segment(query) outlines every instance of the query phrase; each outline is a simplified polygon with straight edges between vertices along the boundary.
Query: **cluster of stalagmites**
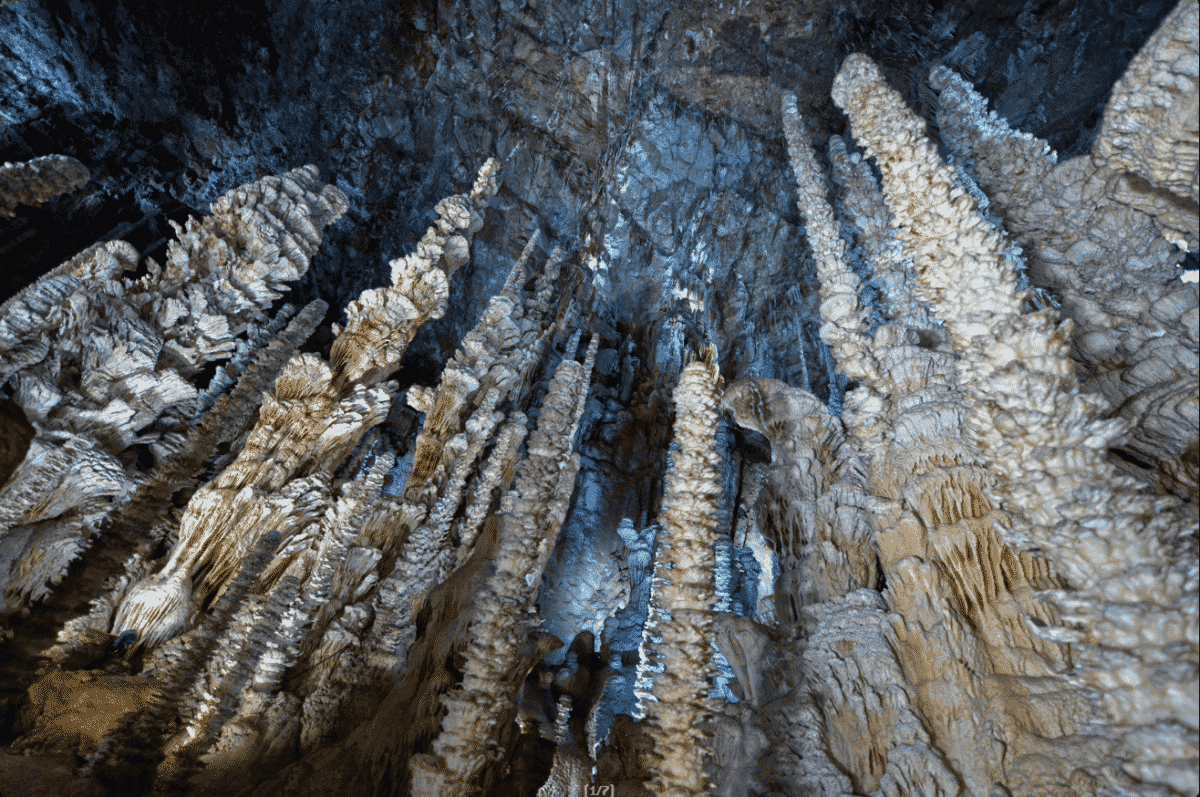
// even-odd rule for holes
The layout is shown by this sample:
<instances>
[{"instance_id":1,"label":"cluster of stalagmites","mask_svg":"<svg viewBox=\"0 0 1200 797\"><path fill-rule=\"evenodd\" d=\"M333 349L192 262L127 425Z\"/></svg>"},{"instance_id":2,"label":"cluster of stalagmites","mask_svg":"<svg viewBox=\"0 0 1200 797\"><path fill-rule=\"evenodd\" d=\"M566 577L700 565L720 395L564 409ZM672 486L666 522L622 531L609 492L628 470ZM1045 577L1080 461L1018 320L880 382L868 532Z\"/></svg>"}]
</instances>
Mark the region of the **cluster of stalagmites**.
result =
<instances>
[{"instance_id":1,"label":"cluster of stalagmites","mask_svg":"<svg viewBox=\"0 0 1200 797\"><path fill-rule=\"evenodd\" d=\"M1180 279L1178 243L1195 250L1197 3L1184 1L1166 20L1117 86L1093 154L1059 165L1045 143L1009 129L962 79L939 67L930 78L940 92L939 127L957 161L946 166L917 118L864 55L848 57L834 81L833 99L848 115L854 137L879 172L834 137L828 152L843 212L869 270L859 276L848 265L802 121L785 96L784 123L804 217L821 279L822 334L857 387L847 393L840 423L800 392L770 380L734 383L725 396L739 423L763 433L772 443L767 522L782 560L778 595L794 600L795 613L780 611L781 638L760 720L776 747L778 773L789 772L808 794L1194 794L1197 790L1197 287ZM861 276L875 281L884 324L870 328L858 297ZM1062 309L1032 309L1025 280L1057 297ZM1009 234L1022 245L1030 273L1023 278L1006 242ZM974 180L986 192L1004 227L980 211ZM1133 453L1156 468L1130 468L1112 449ZM870 538L879 572L854 554ZM788 585L789 560L800 574Z\"/></svg>"},{"instance_id":2,"label":"cluster of stalagmites","mask_svg":"<svg viewBox=\"0 0 1200 797\"><path fill-rule=\"evenodd\" d=\"M864 55L846 59L832 89L870 163L835 136L829 143L837 214L793 97L784 95L783 126L819 279L823 339L851 381L840 419L808 392L765 377L722 383L714 348L683 365L672 395L674 422L657 519L643 531L623 522L628 606L613 622L645 615L636 686L617 673L620 656L583 696L562 677L554 712L536 665L559 642L539 628L537 597L575 488L578 437L601 339L583 345L575 299L554 297L565 254L556 248L527 291L537 233L433 388L387 382L420 324L445 313L451 274L467 262L500 166L489 160L470 192L448 198L415 252L392 262L392 283L350 303L327 360L297 350L325 313L321 303L267 315L285 284L301 275L346 199L307 167L229 192L136 279L137 253L120 241L91 247L0 307L0 380L7 386L0 454L13 462L0 491L0 567L9 613L38 605L80 556L126 545L86 612L59 628L22 714L21 748L68 750L84 757L80 773L123 793L245 790L255 794L396 793L442 797L496 794L530 732L556 745L538 797L564 797L611 784L620 795L1190 795L1198 792L1197 287L1179 280L1177 243L1196 249L1197 2L1183 0L1116 85L1094 153L1059 165L1045 143L1011 130L959 76L935 68L940 130L955 160L947 166L916 117ZM719 554L728 536L769 540L778 566L773 611L733 613L719 601ZM59 162L3 176L6 195L28 204L81 173ZM770 442L769 462L746 461L731 482L720 415ZM401 399L424 417L405 452L375 429ZM638 719L606 716L601 696L636 693ZM737 704L712 696L720 671L733 672ZM860 297L864 279L878 287L876 325ZM215 359L224 363L204 391L189 381ZM722 508L728 482L741 502L730 529ZM846 255L851 244L863 254L857 274Z\"/></svg>"},{"instance_id":3,"label":"cluster of stalagmites","mask_svg":"<svg viewBox=\"0 0 1200 797\"><path fill-rule=\"evenodd\" d=\"M272 319L267 314L288 283L305 273L324 229L346 210L345 197L332 186L319 187L315 167L306 167L231 191L212 205L213 215L201 222L191 219L169 246L165 267L148 260L143 277L131 278L124 273L137 270L138 252L121 240L91 246L0 306L0 379L35 434L24 459L0 490L0 531L3 535L0 573L10 612L46 595L116 503L121 505L165 472L183 463L181 475L192 476L196 462L186 462L196 441L193 426L201 409L233 381L230 376L276 333L294 309L286 308ZM226 360L206 391L198 391L189 380L209 362Z\"/></svg>"}]
</instances>

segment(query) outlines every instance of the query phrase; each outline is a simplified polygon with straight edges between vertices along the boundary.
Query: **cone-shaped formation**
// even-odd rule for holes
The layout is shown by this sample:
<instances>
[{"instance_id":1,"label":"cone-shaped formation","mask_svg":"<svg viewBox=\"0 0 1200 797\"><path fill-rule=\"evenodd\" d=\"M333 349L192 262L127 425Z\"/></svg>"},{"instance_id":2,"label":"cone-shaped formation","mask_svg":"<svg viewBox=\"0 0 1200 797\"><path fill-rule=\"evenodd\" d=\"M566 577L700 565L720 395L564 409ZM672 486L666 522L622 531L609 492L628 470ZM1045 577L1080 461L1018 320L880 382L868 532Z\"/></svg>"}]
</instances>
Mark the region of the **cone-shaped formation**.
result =
<instances>
[{"instance_id":1,"label":"cone-shaped formation","mask_svg":"<svg viewBox=\"0 0 1200 797\"><path fill-rule=\"evenodd\" d=\"M1092 686L1098 718L1120 742L1113 752L1124 764L1118 776L1159 783L1185 793L1195 781L1195 744L1170 729L1194 722L1197 600L1193 544L1180 544L1174 501L1148 496L1109 463L1106 450L1123 431L1122 422L1102 420L1103 401L1081 392L1069 355L1068 332L1049 309L1023 315L1015 271L1002 257L1002 240L976 214L975 200L956 187L953 172L942 163L924 133L924 123L909 111L866 56L849 57L834 82L834 98L849 114L855 135L879 164L889 208L918 272L918 292L945 324L959 359L957 369L966 400L965 430L994 483L973 499L968 517L983 517L973 508L983 497L1019 519L997 518L996 528L1015 546L1035 545L1045 551L1070 588L1051 593L1070 630L1043 616L1025 630L1058 642L1072 641L1078 681ZM981 560L986 583L1013 584L1005 568L1036 584L1036 563L1006 563L1002 547L978 532L967 559ZM929 591L929 567L907 565L890 590L898 602ZM960 609L993 604L998 593L986 586L974 595L959 590ZM954 570L949 538L929 538L947 569ZM1153 735L1163 742L1148 750L1143 741Z\"/></svg>"},{"instance_id":2,"label":"cone-shaped formation","mask_svg":"<svg viewBox=\"0 0 1200 797\"><path fill-rule=\"evenodd\" d=\"M712 656L717 524L718 520L722 462L716 445L721 383L714 363L716 350L709 350L706 360L685 365L673 394L675 406L674 444L679 448L672 453L660 521L663 530L658 545L650 605L651 611L642 645L642 671L654 681L649 690L642 693L642 707L656 752L649 789L662 797L695 797L711 794L704 764L714 756L705 727L716 705L708 696L709 679L717 674Z\"/></svg>"},{"instance_id":3,"label":"cone-shaped formation","mask_svg":"<svg viewBox=\"0 0 1200 797\"><path fill-rule=\"evenodd\" d=\"M414 253L391 262L392 287L368 290L346 307L347 326L339 331L330 355L339 388L356 383L371 385L395 368L417 329L425 320L443 316L449 292L449 278L469 257L469 238L483 226L481 211L498 189L496 178L500 164L492 158L482 167L471 192L445 198L436 207L440 220L427 231Z\"/></svg>"},{"instance_id":4,"label":"cone-shaped formation","mask_svg":"<svg viewBox=\"0 0 1200 797\"><path fill-rule=\"evenodd\" d=\"M524 617L533 600L568 507L580 458L572 451L588 388L598 340L594 339L583 364L567 359L556 370L545 399L537 428L530 435L527 458L518 465L516 481L501 517L501 532L495 555L495 571L479 599L478 620L467 648L462 687L441 698L447 712L442 722L442 732L433 743L433 755L413 759L413 795L448 797L479 794L473 781L489 759L489 747L495 744L492 729L515 719L515 686L524 678L513 679L521 659L522 638L531 630Z\"/></svg>"},{"instance_id":5,"label":"cone-shaped formation","mask_svg":"<svg viewBox=\"0 0 1200 797\"><path fill-rule=\"evenodd\" d=\"M1191 168L1193 177L1200 150L1195 131L1196 103L1200 93L1195 74L1197 30L1196 2L1182 2L1137 56L1107 104L1105 127L1091 154L1058 165L1046 142L1010 128L966 81L944 68L934 69L930 81L938 91L938 122L947 142L970 163L994 207L1005 215L1005 226L1027 253L1032 283L1058 295L1063 313L1077 324L1072 353L1085 391L1100 393L1133 428L1119 449L1136 459L1157 463L1156 472L1129 471L1194 502L1200 494L1200 473L1195 452L1200 444L1200 383L1196 371L1198 347L1196 317L1200 296L1196 285L1179 282L1179 253L1169 242L1180 238L1178 217L1189 221L1192 241L1199 207L1162 169ZM1130 296L1148 312L1131 312ZM1164 180L1161 188L1145 181Z\"/></svg>"},{"instance_id":6,"label":"cone-shaped formation","mask_svg":"<svg viewBox=\"0 0 1200 797\"><path fill-rule=\"evenodd\" d=\"M1131 173L1119 190L1118 198L1155 216L1174 236L1184 240L1189 251L1195 252L1200 244L1200 127L1197 121L1197 100L1200 95L1200 5L1194 0L1181 0L1129 64L1119 81L1114 85L1093 150L1094 157L1113 171Z\"/></svg>"}]
</instances>

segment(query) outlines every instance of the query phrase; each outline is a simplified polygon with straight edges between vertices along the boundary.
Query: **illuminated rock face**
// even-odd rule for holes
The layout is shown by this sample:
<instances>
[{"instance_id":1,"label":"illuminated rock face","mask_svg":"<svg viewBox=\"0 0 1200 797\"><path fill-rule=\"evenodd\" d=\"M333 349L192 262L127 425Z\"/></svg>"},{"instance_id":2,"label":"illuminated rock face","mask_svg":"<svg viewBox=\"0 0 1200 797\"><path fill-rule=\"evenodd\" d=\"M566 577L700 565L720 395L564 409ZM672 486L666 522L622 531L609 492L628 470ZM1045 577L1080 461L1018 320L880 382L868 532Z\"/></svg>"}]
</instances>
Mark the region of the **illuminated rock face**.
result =
<instances>
[{"instance_id":1,"label":"illuminated rock face","mask_svg":"<svg viewBox=\"0 0 1200 797\"><path fill-rule=\"evenodd\" d=\"M366 3L335 11L283 1L228 11L246 33L210 39L203 10L70 9L57 23L40 4L4 4L4 115L0 255L38 268L0 308L0 583L4 584L1 741L2 793L504 795L1194 795L1198 785L1197 287L1179 263L1196 238L1197 3L1185 1L1146 17L1120 68L1081 66L1096 43L1132 35L1133 16L1088 34L1087 9L1017 9L999 22L953 5L874 17L874 5L502 3L393 8ZM144 150L76 144L46 153L43 115L80 135L158 141ZM195 26L189 41L137 36L179 19ZM119 77L95 65L98 51L127 62ZM104 134L96 113L137 121ZM101 224L135 205L142 221ZM211 215L191 220L178 211L210 202Z\"/></svg>"}]
</instances>

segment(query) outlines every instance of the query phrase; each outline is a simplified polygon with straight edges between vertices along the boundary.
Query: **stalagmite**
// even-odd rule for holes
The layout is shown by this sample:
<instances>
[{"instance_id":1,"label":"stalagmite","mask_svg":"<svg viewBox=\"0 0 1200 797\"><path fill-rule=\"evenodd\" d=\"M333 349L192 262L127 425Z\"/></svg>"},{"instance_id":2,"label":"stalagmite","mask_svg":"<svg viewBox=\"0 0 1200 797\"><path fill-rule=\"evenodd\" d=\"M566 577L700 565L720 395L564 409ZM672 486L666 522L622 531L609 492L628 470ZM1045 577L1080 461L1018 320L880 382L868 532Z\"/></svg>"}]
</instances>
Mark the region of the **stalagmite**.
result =
<instances>
[{"instance_id":1,"label":"stalagmite","mask_svg":"<svg viewBox=\"0 0 1200 797\"><path fill-rule=\"evenodd\" d=\"M468 238L482 227L481 211L496 192L499 163L493 159L484 164L469 194L450 196L438 204L439 222L427 231L413 254L391 261L392 287L368 290L346 307L346 328L335 327L336 340L329 354L339 389L351 384L372 385L395 367L419 326L430 318L440 318L444 312L449 290L448 278L468 259Z\"/></svg>"},{"instance_id":2,"label":"stalagmite","mask_svg":"<svg viewBox=\"0 0 1200 797\"><path fill-rule=\"evenodd\" d=\"M230 192L212 205L214 216L178 229L179 239L170 243L165 270L150 262L148 275L136 280L121 280L122 272L136 268L137 251L121 240L90 247L0 306L0 377L15 387L14 399L40 431L33 441L38 450L0 490L0 534L11 529L7 543L21 555L17 580L8 582L11 609L46 596L111 511L133 496L144 480L133 446L146 445L162 467L184 440L197 409L198 391L185 379L209 360L225 356L238 345L236 336L267 319L265 313L286 283L302 275L321 240L321 231L347 209L343 195L330 185L315 194L317 170L307 166L280 177L269 177ZM220 340L205 336L219 328Z\"/></svg>"},{"instance_id":3,"label":"stalagmite","mask_svg":"<svg viewBox=\"0 0 1200 797\"><path fill-rule=\"evenodd\" d=\"M131 499L112 515L110 533L134 544L133 552L124 563L124 573L117 577L110 592L93 600L91 612L68 621L58 634L57 643L46 652L51 657L60 661L81 643L90 630L107 626L117 605L124 597L126 588L144 574L150 549L176 525L165 517L171 495L177 491L194 488L198 469L209 465L216 456L218 446L230 443L244 432L264 388L270 383L324 314L325 304L319 301L311 304L295 317L281 334L271 340L257 355L232 390L221 396L187 437ZM151 533L141 538L133 537L136 532L149 528Z\"/></svg>"},{"instance_id":4,"label":"stalagmite","mask_svg":"<svg viewBox=\"0 0 1200 797\"><path fill-rule=\"evenodd\" d=\"M1092 154L1110 170L1128 173L1114 193L1119 201L1139 207L1152 215L1175 237L1185 240L1189 251L1195 252L1200 244L1200 157L1200 126L1197 122L1197 103L1200 93L1200 5L1194 0L1181 0L1131 62L1113 88Z\"/></svg>"},{"instance_id":5,"label":"stalagmite","mask_svg":"<svg viewBox=\"0 0 1200 797\"><path fill-rule=\"evenodd\" d=\"M821 311L824 321L821 331L822 337L830 346L839 364L851 378L878 381L879 377L865 335L866 313L858 300L862 282L849 268L845 259L846 243L841 239L825 193L825 179L816 162L803 121L796 109L796 96L785 91L782 101L783 126L788 142L789 155L798 190L798 206L805 219L808 239L816 257L822 304Z\"/></svg>"},{"instance_id":6,"label":"stalagmite","mask_svg":"<svg viewBox=\"0 0 1200 797\"><path fill-rule=\"evenodd\" d=\"M246 557L233 584L199 628L174 643L169 650L162 651L152 665L160 692L152 704L143 710L125 716L118 727L101 742L85 767L102 781L139 783L143 788L153 781L156 768L162 760L162 744L168 723L175 714L178 702L200 674L214 643L224 635L235 613L248 596L252 584L268 561L280 538L277 532L269 531L256 541L252 554Z\"/></svg>"},{"instance_id":7,"label":"stalagmite","mask_svg":"<svg viewBox=\"0 0 1200 797\"><path fill-rule=\"evenodd\" d=\"M462 688L442 697L447 713L430 755L416 756L412 762L414 795L447 797L479 793L472 781L485 764L493 730L506 715L510 723L515 716L515 690L510 680L519 658L519 639L527 630L523 617L536 595L536 589L566 513L578 465L578 455L571 452L587 392L598 340L594 338L583 365L569 358L558 367L547 394L537 428L529 435L529 456L519 464L511 498L501 516L501 532L495 556L496 569L480 599L479 617L466 652Z\"/></svg>"},{"instance_id":8,"label":"stalagmite","mask_svg":"<svg viewBox=\"0 0 1200 797\"><path fill-rule=\"evenodd\" d=\"M212 359L228 357L236 347L235 338L250 324L265 321L264 313L292 281L304 275L321 242L323 230L343 215L348 207L345 195L332 185L321 186L317 167L308 165L277 176L269 176L226 193L210 206L211 215L200 221L190 217L185 227L173 224L177 237L169 243L166 261L162 267L150 261L148 275L130 285L130 301L139 306L141 316L163 331L165 354L178 361L176 367L185 375Z\"/></svg>"},{"instance_id":9,"label":"stalagmite","mask_svg":"<svg viewBox=\"0 0 1200 797\"><path fill-rule=\"evenodd\" d=\"M417 634L414 622L415 606L455 567L464 564L496 489L506 488L527 428L524 414L513 412L500 432L489 461L476 483L463 519L456 518L467 495L467 475L476 470L483 450L490 445L504 414L495 410L539 363L522 344L518 323L526 320L524 303L519 295L520 276L538 240L532 235L499 295L493 297L477 325L464 338L436 389L410 388L408 404L427 413L426 424L414 443L414 469L403 490L404 502L393 522L400 529L391 573L383 573L373 606L376 621L362 643L343 657L356 663L345 668L356 672L357 684L325 682L313 687L308 701L323 703L320 731L306 721L303 742L308 748L323 740L344 700L351 700L404 675L408 652ZM540 324L533 324L529 332L545 337ZM452 530L457 531L457 555Z\"/></svg>"},{"instance_id":10,"label":"stalagmite","mask_svg":"<svg viewBox=\"0 0 1200 797\"><path fill-rule=\"evenodd\" d=\"M134 588L113 621L140 632L140 644L155 645L181 631L189 621L182 611L162 615L148 606L159 603L158 591L166 590L174 604L187 605L194 590L202 604L219 595L245 551L250 529L268 523L283 534L285 552L292 536L299 533L328 503L328 475L342 461L366 431L384 420L393 394L392 384L374 388L359 380L377 379L395 365L415 330L428 314L393 318L385 308L362 305L350 312L351 324L333 344L334 361L362 348L360 325L394 336L386 359L371 359L373 371L342 369L340 376L316 355L302 354L292 359L276 380L274 396L266 396L255 428L248 433L241 452L214 481L195 493L181 522L180 540L169 560L147 585ZM445 274L436 266L432 242L422 258L402 260L409 268L387 295L399 303L424 302L426 273ZM471 199L481 206L495 192L494 161L484 166Z\"/></svg>"},{"instance_id":11,"label":"stalagmite","mask_svg":"<svg viewBox=\"0 0 1200 797\"><path fill-rule=\"evenodd\" d=\"M988 499L1019 518L1017 523L1001 517L995 527L1011 545L1040 547L1063 577L1065 588L1048 593L1067 627L1050 616L1024 621L1025 632L1052 642L1071 642L1075 684L1090 686L1090 708L1109 730L1120 769L1105 774L1123 788L1135 781L1157 783L1183 794L1196 789L1195 736L1181 729L1195 725L1197 612L1194 535L1178 528L1172 500L1151 497L1107 463L1106 448L1122 430L1123 422L1101 420L1102 401L1081 392L1068 355L1067 333L1051 309L1024 314L1013 268L1002 259L1000 237L981 224L972 198L954 186L953 175L923 135L923 123L906 109L870 60L858 54L849 58L834 83L834 99L850 114L855 134L879 164L890 209L919 272L918 291L945 323L959 360L958 371L968 399L965 429L996 482L984 489ZM1087 768L1098 774L1097 749L1081 755L1096 762ZM1153 736L1160 741L1148 750L1144 740Z\"/></svg>"},{"instance_id":12,"label":"stalagmite","mask_svg":"<svg viewBox=\"0 0 1200 797\"><path fill-rule=\"evenodd\" d=\"M410 173L384 149L389 196L363 194L356 136L330 142L338 189L308 166L236 188L179 227L160 266L120 239L87 246L0 305L0 724L13 746L0 754L0 792L19 775L57 766L69 792L240 797L594 797L918 797L1190 797L1200 791L1200 623L1196 504L1197 481L1197 293L1179 264L1196 242L1196 1L1182 0L1114 86L1092 151L1060 164L1046 141L1013 129L964 78L939 65L915 91L937 117L933 135L864 54L846 58L831 86L849 126L806 85L762 106L759 133L702 104L658 102L683 20L698 63L714 62L763 3L741 4L710 34L690 7L643 26L659 39L635 59L619 27L576 26L577 57L541 120L506 101L498 116L467 114L475 97L446 93L446 128L509 155L486 163L473 181L430 129L435 165ZM493 38L515 12L502 7L423 24L415 73L436 94L473 34L485 61L505 57ZM583 171L559 185L546 157L577 163L570 97L586 83L598 130L611 139L578 217L538 202L539 190L578 198ZM392 212L449 176L457 185L418 244L345 307L282 302L370 283L374 241L402 240L425 207ZM649 67L621 128L599 113L624 102L597 88L632 59ZM358 129L406 126L422 109L372 115L396 99L396 76L370 86ZM52 194L45 167L24 200L9 188L22 163L0 175L0 216ZM803 31L782 17L748 30L775 57ZM323 234L346 212L352 249L316 266ZM518 26L539 58L556 22L525 8ZM188 189L193 198L253 162L238 156ZM982 57L957 46L938 62L970 74ZM56 158L62 186L89 180L77 162ZM0 24L37 22L31 5L0 14ZM373 205L386 206L397 226L376 231ZM494 72L541 80L496 59ZM126 178L96 171L102 191ZM54 208L93 209L66 196Z\"/></svg>"},{"instance_id":13,"label":"stalagmite","mask_svg":"<svg viewBox=\"0 0 1200 797\"><path fill-rule=\"evenodd\" d=\"M716 523L718 510L720 458L715 449L721 381L714 363L716 352L710 348L704 360L686 364L673 393L676 416L673 439L678 448L672 455L660 519L662 525L650 602L651 611L642 644L642 680L650 679L649 688L642 686L641 703L655 747L649 789L662 797L698 797L710 794L704 763L714 757L709 734L702 729L712 716L716 704L708 696L708 678L717 673L712 657Z\"/></svg>"},{"instance_id":14,"label":"stalagmite","mask_svg":"<svg viewBox=\"0 0 1200 797\"><path fill-rule=\"evenodd\" d=\"M1105 111L1105 121L1091 153L1060 164L1046 142L1011 129L964 80L943 67L933 70L930 81L939 92L938 122L951 145L968 161L996 209L1004 214L1006 226L1028 254L1032 282L1059 295L1063 312L1077 324L1072 351L1084 389L1100 393L1133 428L1118 447L1132 460L1158 464L1153 472L1129 465L1125 470L1195 502L1200 493L1196 451L1200 443L1200 383L1196 331L1197 285L1179 282L1178 253L1169 241L1195 250L1197 207L1193 188L1200 151L1194 119L1199 90L1196 62L1198 31L1196 2L1182 0L1143 48L1116 87Z\"/></svg>"}]
</instances>

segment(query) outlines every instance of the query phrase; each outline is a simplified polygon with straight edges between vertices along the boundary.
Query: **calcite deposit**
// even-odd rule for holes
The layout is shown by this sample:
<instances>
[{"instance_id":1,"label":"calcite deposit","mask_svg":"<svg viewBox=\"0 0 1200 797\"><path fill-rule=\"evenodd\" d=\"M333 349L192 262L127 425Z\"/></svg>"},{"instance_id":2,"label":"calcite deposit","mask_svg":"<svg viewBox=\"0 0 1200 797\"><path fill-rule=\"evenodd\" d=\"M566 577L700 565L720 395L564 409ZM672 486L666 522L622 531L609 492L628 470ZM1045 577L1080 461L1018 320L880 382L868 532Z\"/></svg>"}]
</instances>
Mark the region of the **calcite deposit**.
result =
<instances>
[{"instance_id":1,"label":"calcite deposit","mask_svg":"<svg viewBox=\"0 0 1200 797\"><path fill-rule=\"evenodd\" d=\"M4 76L22 89L0 89L0 269L5 278L0 322L0 794L481 797L1191 796L1200 793L1200 384L1197 321L1198 3L1104 13L1142 36L1094 29L1129 45L1119 69L1086 68L1088 7L773 3L515 2L312 7L284 1L221 9L245 31L211 39L205 9L113 10L101 37L90 4L3 3ZM122 129L130 141L159 138L118 169L119 152L73 145L41 154L51 119L77 130ZM145 48L129 34L182 18L197 37ZM64 226L91 237L63 258L49 239ZM96 48L128 62L120 77L97 67ZM107 226L104 207L145 214Z\"/></svg>"}]
</instances>

